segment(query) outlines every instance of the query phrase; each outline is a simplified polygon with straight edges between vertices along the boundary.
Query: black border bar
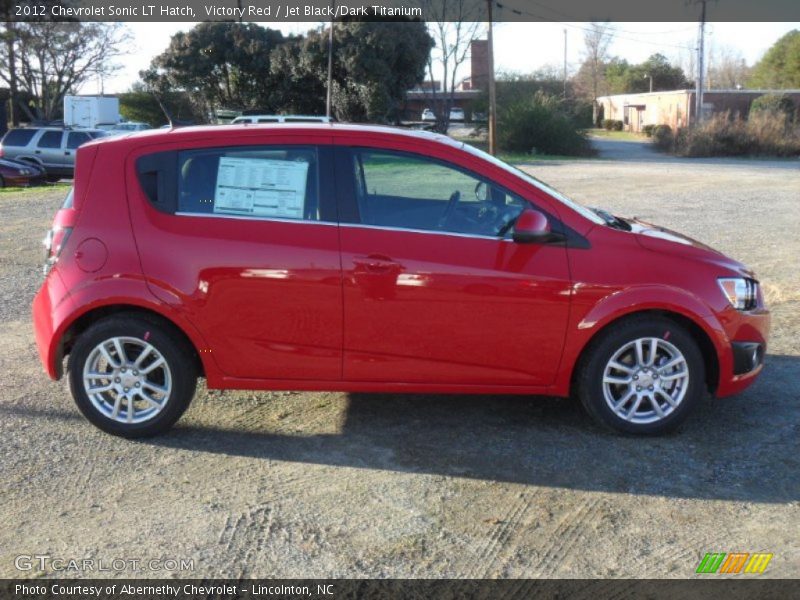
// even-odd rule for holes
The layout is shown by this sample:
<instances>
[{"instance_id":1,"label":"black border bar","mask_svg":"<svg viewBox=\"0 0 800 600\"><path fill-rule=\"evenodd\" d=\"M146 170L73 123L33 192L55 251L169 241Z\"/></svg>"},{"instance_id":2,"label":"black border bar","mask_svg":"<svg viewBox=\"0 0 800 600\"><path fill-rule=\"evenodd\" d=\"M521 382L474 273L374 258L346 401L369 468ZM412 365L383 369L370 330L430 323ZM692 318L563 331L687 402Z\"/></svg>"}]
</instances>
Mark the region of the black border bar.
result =
<instances>
[{"instance_id":1,"label":"black border bar","mask_svg":"<svg viewBox=\"0 0 800 600\"><path fill-rule=\"evenodd\" d=\"M597 580L572 579L490 580L441 580L419 579L393 580L358 579L340 580L302 579L295 580L247 579L230 580L218 579L193 580L169 579L152 580L140 579L60 579L0 580L0 596L5 600L86 600L93 597L102 600L200 600L259 600L274 599L297 600L340 600L361 599L401 600L412 599L427 600L474 599L479 600L543 598L581 600L615 599L688 600L738 599L783 600L799 597L800 591L797 580L764 579L760 574L735 578L699 577L687 580L627 579Z\"/></svg>"},{"instance_id":2,"label":"black border bar","mask_svg":"<svg viewBox=\"0 0 800 600\"><path fill-rule=\"evenodd\" d=\"M251 22L317 22L346 19L356 20L389 19L395 17L416 18L428 21L483 21L487 20L488 2L492 1L493 19L498 22L577 22L598 21L627 22L696 22L701 14L701 3L706 2L707 20L721 22L783 22L800 21L800 1L795 0L470 0L0 0L7 18L18 21L53 20L57 21L192 22L219 20Z\"/></svg>"}]
</instances>

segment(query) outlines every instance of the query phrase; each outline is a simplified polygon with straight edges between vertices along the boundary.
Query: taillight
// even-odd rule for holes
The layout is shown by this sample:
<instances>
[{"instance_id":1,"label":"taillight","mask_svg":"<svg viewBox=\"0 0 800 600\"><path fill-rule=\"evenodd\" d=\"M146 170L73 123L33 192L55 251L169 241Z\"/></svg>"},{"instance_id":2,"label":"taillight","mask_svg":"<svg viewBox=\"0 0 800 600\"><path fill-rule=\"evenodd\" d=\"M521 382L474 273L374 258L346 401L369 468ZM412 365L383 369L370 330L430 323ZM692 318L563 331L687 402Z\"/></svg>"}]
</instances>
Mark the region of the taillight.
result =
<instances>
[{"instance_id":1,"label":"taillight","mask_svg":"<svg viewBox=\"0 0 800 600\"><path fill-rule=\"evenodd\" d=\"M0 158L3 158L4 156L4 150L2 144L0 144Z\"/></svg>"},{"instance_id":2,"label":"taillight","mask_svg":"<svg viewBox=\"0 0 800 600\"><path fill-rule=\"evenodd\" d=\"M47 232L43 242L45 250L45 264L43 269L45 276L57 261L60 256L64 246L65 246L72 231L73 227L63 227L55 226Z\"/></svg>"}]
</instances>

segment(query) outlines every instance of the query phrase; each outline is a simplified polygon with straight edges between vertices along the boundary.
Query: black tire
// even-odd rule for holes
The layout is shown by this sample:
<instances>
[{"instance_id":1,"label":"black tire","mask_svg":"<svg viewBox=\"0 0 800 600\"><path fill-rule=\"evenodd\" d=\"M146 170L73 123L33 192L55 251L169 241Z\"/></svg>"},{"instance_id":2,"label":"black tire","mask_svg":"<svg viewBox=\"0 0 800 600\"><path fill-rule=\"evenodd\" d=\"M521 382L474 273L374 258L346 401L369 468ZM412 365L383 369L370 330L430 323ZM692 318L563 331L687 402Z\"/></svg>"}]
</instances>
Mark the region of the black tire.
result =
<instances>
[{"instance_id":1,"label":"black tire","mask_svg":"<svg viewBox=\"0 0 800 600\"><path fill-rule=\"evenodd\" d=\"M127 438L143 438L163 433L174 425L189 405L195 393L197 380L197 370L192 349L171 329L154 320L138 316L113 316L93 324L77 338L70 354L68 364L70 391L81 413L91 422L105 432ZM132 338L150 344L165 360L170 372L172 388L167 401L157 414L140 423L124 423L113 419L96 407L90 399L83 382L84 366L94 350L100 343L115 337Z\"/></svg>"},{"instance_id":2,"label":"black tire","mask_svg":"<svg viewBox=\"0 0 800 600\"><path fill-rule=\"evenodd\" d=\"M587 412L600 425L618 432L643 435L658 435L671 432L681 425L692 411L702 400L706 392L705 367L701 352L695 340L682 326L667 318L647 316L631 318L612 325L595 339L587 349L576 373L576 392ZM683 398L672 411L655 422L639 423L629 421L616 414L605 398L603 381L605 368L615 353L627 344L641 338L654 338L667 341L681 353L686 362L689 378Z\"/></svg>"},{"instance_id":3,"label":"black tire","mask_svg":"<svg viewBox=\"0 0 800 600\"><path fill-rule=\"evenodd\" d=\"M0 176L0 189L4 188L5 186L5 181L1 175Z\"/></svg>"}]
</instances>

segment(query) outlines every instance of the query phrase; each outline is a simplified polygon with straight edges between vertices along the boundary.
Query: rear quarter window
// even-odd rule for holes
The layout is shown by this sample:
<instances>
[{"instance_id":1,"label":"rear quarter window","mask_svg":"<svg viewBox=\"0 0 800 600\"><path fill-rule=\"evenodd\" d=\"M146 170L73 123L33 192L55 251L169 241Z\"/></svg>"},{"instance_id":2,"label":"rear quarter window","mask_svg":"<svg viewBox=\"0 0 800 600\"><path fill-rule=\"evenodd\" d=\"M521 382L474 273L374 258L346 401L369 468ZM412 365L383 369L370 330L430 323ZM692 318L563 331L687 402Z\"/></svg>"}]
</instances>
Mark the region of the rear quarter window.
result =
<instances>
[{"instance_id":1,"label":"rear quarter window","mask_svg":"<svg viewBox=\"0 0 800 600\"><path fill-rule=\"evenodd\" d=\"M91 140L93 136L91 134L84 132L71 132L68 134L67 149L77 149L81 145Z\"/></svg>"},{"instance_id":2,"label":"rear quarter window","mask_svg":"<svg viewBox=\"0 0 800 600\"><path fill-rule=\"evenodd\" d=\"M26 146L33 138L37 131L36 129L15 129L9 131L2 140L2 144L5 146Z\"/></svg>"}]
</instances>

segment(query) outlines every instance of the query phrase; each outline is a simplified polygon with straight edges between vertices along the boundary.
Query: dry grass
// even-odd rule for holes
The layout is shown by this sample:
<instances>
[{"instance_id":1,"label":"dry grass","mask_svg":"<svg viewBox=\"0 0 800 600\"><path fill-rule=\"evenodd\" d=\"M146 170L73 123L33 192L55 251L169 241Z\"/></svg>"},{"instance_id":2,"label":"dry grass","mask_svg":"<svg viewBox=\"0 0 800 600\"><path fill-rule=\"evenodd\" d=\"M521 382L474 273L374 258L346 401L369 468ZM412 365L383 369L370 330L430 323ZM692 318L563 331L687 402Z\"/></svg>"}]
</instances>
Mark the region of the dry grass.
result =
<instances>
[{"instance_id":1,"label":"dry grass","mask_svg":"<svg viewBox=\"0 0 800 600\"><path fill-rule=\"evenodd\" d=\"M745 156L792 157L800 155L800 126L787 120L785 116L772 113L753 113L748 120L733 118L726 112L714 116L700 126L680 130L663 141L658 146L680 156L695 157Z\"/></svg>"}]
</instances>

